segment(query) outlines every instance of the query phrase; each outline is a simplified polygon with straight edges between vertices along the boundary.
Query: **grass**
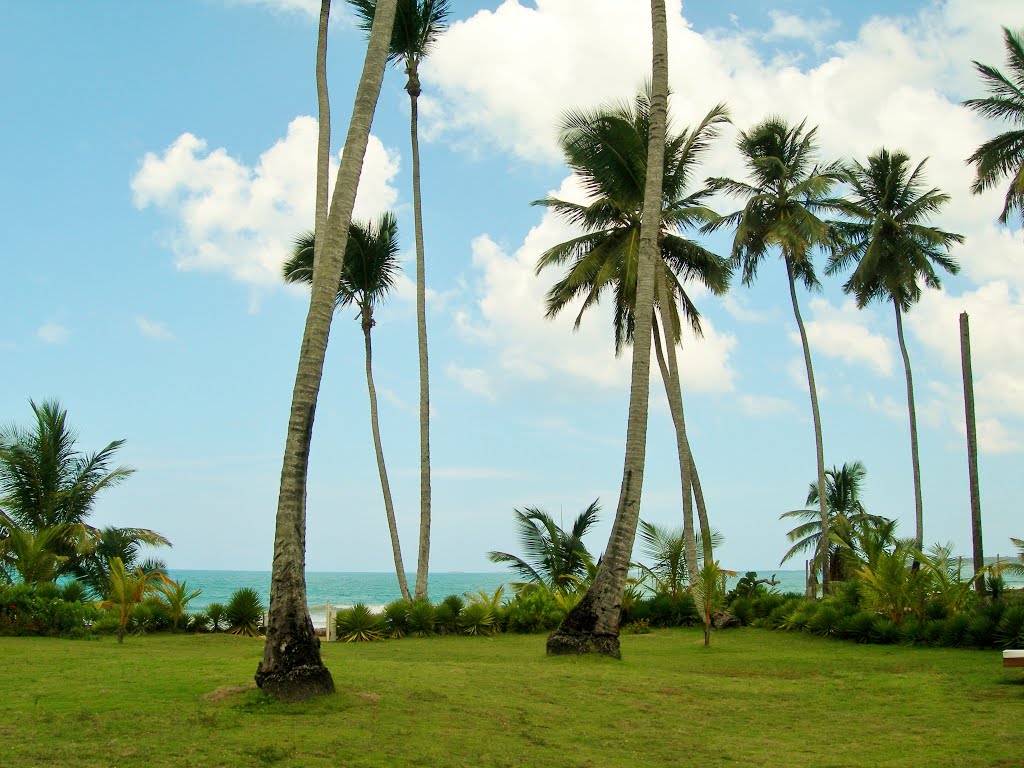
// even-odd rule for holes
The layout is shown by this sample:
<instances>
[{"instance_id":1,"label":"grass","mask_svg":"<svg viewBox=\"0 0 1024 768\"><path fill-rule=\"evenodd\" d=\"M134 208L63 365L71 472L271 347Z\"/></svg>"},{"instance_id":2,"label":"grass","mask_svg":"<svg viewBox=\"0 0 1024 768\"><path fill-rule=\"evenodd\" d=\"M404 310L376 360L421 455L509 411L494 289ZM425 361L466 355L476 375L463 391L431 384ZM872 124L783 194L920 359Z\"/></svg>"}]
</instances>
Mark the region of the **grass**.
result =
<instances>
[{"instance_id":1,"label":"grass","mask_svg":"<svg viewBox=\"0 0 1024 768\"><path fill-rule=\"evenodd\" d=\"M703 649L700 630L673 630L623 637L624 660L544 657L544 636L411 639L378 643L324 645L322 653L340 692L302 705L281 705L248 688L262 653L262 641L226 635L129 637L120 648L110 637L95 642L0 637L0 740L5 768L47 765L106 766L516 766L564 768L579 766L836 766L966 766L1024 766L1019 730L1024 719L1024 678L1018 670L1003 670L998 652L855 645L789 633L744 629L715 634L710 650Z\"/></svg>"}]
</instances>

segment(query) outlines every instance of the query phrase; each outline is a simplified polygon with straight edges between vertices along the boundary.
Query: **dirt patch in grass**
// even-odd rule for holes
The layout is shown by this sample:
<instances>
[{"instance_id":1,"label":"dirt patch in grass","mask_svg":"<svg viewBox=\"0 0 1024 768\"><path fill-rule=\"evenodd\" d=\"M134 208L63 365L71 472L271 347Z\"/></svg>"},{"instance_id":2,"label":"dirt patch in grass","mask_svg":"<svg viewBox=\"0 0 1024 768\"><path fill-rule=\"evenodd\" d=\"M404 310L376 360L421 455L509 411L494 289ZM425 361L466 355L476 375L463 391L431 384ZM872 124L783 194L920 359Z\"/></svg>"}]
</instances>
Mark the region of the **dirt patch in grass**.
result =
<instances>
[{"instance_id":1,"label":"dirt patch in grass","mask_svg":"<svg viewBox=\"0 0 1024 768\"><path fill-rule=\"evenodd\" d=\"M255 681L251 681L244 685L226 686L221 686L208 693L199 696L200 701L213 702L219 702L238 694L256 689L256 685Z\"/></svg>"}]
</instances>

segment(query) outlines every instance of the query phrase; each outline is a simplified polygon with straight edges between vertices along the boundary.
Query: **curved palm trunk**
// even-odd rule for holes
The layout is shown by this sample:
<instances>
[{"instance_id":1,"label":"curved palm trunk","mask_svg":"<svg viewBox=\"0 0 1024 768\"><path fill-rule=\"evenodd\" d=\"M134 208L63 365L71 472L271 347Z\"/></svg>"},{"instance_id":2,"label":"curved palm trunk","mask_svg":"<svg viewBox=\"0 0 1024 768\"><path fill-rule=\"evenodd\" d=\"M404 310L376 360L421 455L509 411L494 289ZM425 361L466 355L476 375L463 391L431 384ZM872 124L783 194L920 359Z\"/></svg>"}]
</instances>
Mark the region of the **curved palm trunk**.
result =
<instances>
[{"instance_id":1,"label":"curved palm trunk","mask_svg":"<svg viewBox=\"0 0 1024 768\"><path fill-rule=\"evenodd\" d=\"M657 319L653 317L653 341L676 435L677 449L683 504L683 525L684 547L688 580L691 585L696 584L699 573L693 521L692 476L691 458L683 418L681 395L663 353ZM667 346L672 346L671 341Z\"/></svg>"},{"instance_id":2,"label":"curved palm trunk","mask_svg":"<svg viewBox=\"0 0 1024 768\"><path fill-rule=\"evenodd\" d=\"M972 529L973 559L975 572L980 571L984 565L981 519L980 492L980 484L978 470L978 450L972 366L969 331L969 320L967 312L962 312L959 318L961 341L961 356L965 406ZM984 591L984 585L980 579L974 583L977 590Z\"/></svg>"},{"instance_id":3,"label":"curved palm trunk","mask_svg":"<svg viewBox=\"0 0 1024 768\"><path fill-rule=\"evenodd\" d=\"M352 211L370 129L388 53L397 0L380 0L372 29L332 201L323 232L315 232L315 239L323 241L321 257L315 258L311 295L296 373L283 460L276 520L269 614L264 655L255 676L257 685L277 699L302 700L334 691L333 679L321 660L319 646L307 608L305 577L306 483L315 409ZM322 98L326 90L325 68L328 0L323 0L317 58L317 92ZM321 147L325 125L321 125ZM318 155L318 166L326 159Z\"/></svg>"},{"instance_id":4,"label":"curved palm trunk","mask_svg":"<svg viewBox=\"0 0 1024 768\"><path fill-rule=\"evenodd\" d=\"M808 381L815 438L820 509L822 525L819 556L821 561L823 594L829 594L831 579L829 557L829 522L826 504L826 486L822 431L816 389L810 352L806 332L799 309L792 266L790 260L786 257L786 266L793 309L801 340Z\"/></svg>"},{"instance_id":5,"label":"curved palm trunk","mask_svg":"<svg viewBox=\"0 0 1024 768\"><path fill-rule=\"evenodd\" d=\"M911 367L903 333L902 314L898 303L894 301L894 305L896 320L897 334L905 369L910 431L912 466L914 487L916 531L915 546L918 551L923 550L923 509L916 414Z\"/></svg>"},{"instance_id":6,"label":"curved palm trunk","mask_svg":"<svg viewBox=\"0 0 1024 768\"><path fill-rule=\"evenodd\" d=\"M415 594L416 599L427 597L428 583L431 513L431 484L429 438L429 378L425 302L425 266L420 183L420 161L418 145L418 98L421 92L417 59L410 58L407 65L408 80L406 88L410 98L410 122L412 161L414 218L417 281L416 288L417 334L419 357L420 405L420 516L419 539Z\"/></svg>"},{"instance_id":7,"label":"curved palm trunk","mask_svg":"<svg viewBox=\"0 0 1024 768\"><path fill-rule=\"evenodd\" d=\"M664 0L651 0L652 30L652 92L646 180L640 242L630 394L623 476L615 519L603 559L590 588L547 641L547 652L551 654L575 654L596 652L620 658L619 631L620 610L639 517L644 468L649 397L650 360L658 228L660 221L667 108L668 74L667 25Z\"/></svg>"},{"instance_id":8,"label":"curved palm trunk","mask_svg":"<svg viewBox=\"0 0 1024 768\"><path fill-rule=\"evenodd\" d=\"M365 368L370 406L371 426L379 475L391 541L396 572L402 597L408 601L412 600L409 590L402 556L391 492L385 464L379 427L377 398L372 371L372 355L371 330L373 325L372 312L369 307L363 305L361 309L365 351Z\"/></svg>"}]
</instances>

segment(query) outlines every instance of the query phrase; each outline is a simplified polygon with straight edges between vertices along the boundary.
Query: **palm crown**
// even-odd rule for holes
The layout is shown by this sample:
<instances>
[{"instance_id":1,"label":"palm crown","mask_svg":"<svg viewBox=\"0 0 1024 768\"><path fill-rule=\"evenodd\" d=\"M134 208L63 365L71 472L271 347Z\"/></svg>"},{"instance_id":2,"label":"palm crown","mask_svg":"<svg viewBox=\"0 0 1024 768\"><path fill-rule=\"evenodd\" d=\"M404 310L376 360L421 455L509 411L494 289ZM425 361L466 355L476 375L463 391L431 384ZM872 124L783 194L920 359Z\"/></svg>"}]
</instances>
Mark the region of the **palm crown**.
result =
<instances>
[{"instance_id":1,"label":"palm crown","mask_svg":"<svg viewBox=\"0 0 1024 768\"><path fill-rule=\"evenodd\" d=\"M446 25L450 10L448 0L398 0L388 58L388 62L405 61L407 73L411 82L417 71L419 60L427 55ZM369 34L377 6L376 0L348 0L357 15L359 28ZM416 88L418 96L418 78L416 78Z\"/></svg>"},{"instance_id":2,"label":"palm crown","mask_svg":"<svg viewBox=\"0 0 1024 768\"><path fill-rule=\"evenodd\" d=\"M567 163L577 175L590 201L584 205L549 197L533 202L551 209L585 233L553 247L540 256L536 269L538 273L548 266L569 264L569 271L547 293L547 315L552 318L576 298L584 297L575 323L578 328L584 312L598 301L607 287L614 291L614 328L616 353L633 338L640 237L651 107L649 93L640 93L632 104L568 113L563 120L560 141ZM728 118L725 105L717 105L694 129L677 134L668 131L666 139L661 228L659 234L660 270L669 295L656 295L656 305L668 312L677 340L681 327L676 298L682 306L684 316L696 333L700 333L700 314L686 293L682 282L696 278L715 293L726 291L731 273L728 261L678 234L688 228L711 221L716 215L704 205L705 189L687 192L697 161Z\"/></svg>"},{"instance_id":3,"label":"palm crown","mask_svg":"<svg viewBox=\"0 0 1024 768\"><path fill-rule=\"evenodd\" d=\"M1014 128L984 143L968 158L968 162L976 166L976 176L971 192L979 194L994 186L1005 177L1010 177L1010 182L999 221L1005 225L1015 210L1024 224L1024 39L1021 34L1003 28L1009 75L1005 75L994 67L974 61L974 65L990 94L989 97L965 100L964 105L987 118L1012 124Z\"/></svg>"},{"instance_id":4,"label":"palm crown","mask_svg":"<svg viewBox=\"0 0 1024 768\"><path fill-rule=\"evenodd\" d=\"M846 178L853 191L852 197L842 202L842 210L852 221L836 223L843 244L832 256L827 270L830 274L857 264L844 289L855 296L860 308L875 300L893 300L904 312L921 297L921 282L928 287L939 288L941 283L933 265L938 265L951 274L958 273L958 265L947 253L952 245L963 241L963 236L926 225L925 221L948 202L949 196L934 189L923 191L923 161L911 170L910 159L903 151L891 153L883 148L869 158L867 167L855 161L848 169Z\"/></svg>"}]
</instances>

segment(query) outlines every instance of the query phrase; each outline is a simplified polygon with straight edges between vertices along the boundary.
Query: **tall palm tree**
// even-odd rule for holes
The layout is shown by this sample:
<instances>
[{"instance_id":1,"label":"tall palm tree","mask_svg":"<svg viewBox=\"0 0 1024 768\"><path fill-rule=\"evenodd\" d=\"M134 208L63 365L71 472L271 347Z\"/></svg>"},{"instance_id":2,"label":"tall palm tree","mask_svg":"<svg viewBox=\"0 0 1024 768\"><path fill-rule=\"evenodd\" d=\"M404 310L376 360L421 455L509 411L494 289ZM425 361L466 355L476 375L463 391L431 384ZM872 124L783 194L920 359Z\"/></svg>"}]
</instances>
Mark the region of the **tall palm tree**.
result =
<instances>
[{"instance_id":1,"label":"tall palm tree","mask_svg":"<svg viewBox=\"0 0 1024 768\"><path fill-rule=\"evenodd\" d=\"M542 585L554 591L573 591L579 583L587 577L589 569L593 567L593 558L583 542L583 536L597 521L600 509L597 499L577 516L569 530L563 530L547 512L534 507L528 507L523 510L514 510L521 545L526 558L500 551L488 552L488 559L492 562L507 565L528 583Z\"/></svg>"},{"instance_id":2,"label":"tall palm tree","mask_svg":"<svg viewBox=\"0 0 1024 768\"><path fill-rule=\"evenodd\" d=\"M639 236L640 243L637 270L634 337L641 343L634 343L623 475L615 518L602 562L587 592L568 613L560 626L547 640L547 652L553 654L597 652L619 658L619 618L639 516L645 460L652 328L664 164L668 90L668 58L667 23L664 0L651 0L652 38L652 93L643 216Z\"/></svg>"},{"instance_id":3,"label":"tall palm tree","mask_svg":"<svg viewBox=\"0 0 1024 768\"><path fill-rule=\"evenodd\" d=\"M359 318L364 337L365 367L370 406L371 428L397 577L402 597L411 602L401 550L394 507L383 452L378 419L378 404L372 371L372 354L371 331L375 323L373 310L393 290L400 267L396 217L390 212L381 215L375 224L351 223L345 261L337 293L338 308L355 304L359 311ZM284 279L288 282L311 283L316 239L312 233L306 233L297 238L291 257L283 265Z\"/></svg>"},{"instance_id":4,"label":"tall palm tree","mask_svg":"<svg viewBox=\"0 0 1024 768\"><path fill-rule=\"evenodd\" d=\"M993 187L1005 177L1011 179L999 221L1005 225L1015 211L1024 225L1024 32L1015 33L1005 26L1003 30L1009 76L1005 75L996 68L974 61L974 65L991 96L967 100L962 104L988 118L1016 126L983 144L966 161L976 166L976 176L971 192L979 194Z\"/></svg>"},{"instance_id":5,"label":"tall palm tree","mask_svg":"<svg viewBox=\"0 0 1024 768\"><path fill-rule=\"evenodd\" d=\"M398 0L388 60L403 63L407 80L405 88L410 98L410 120L416 260L417 332L419 356L420 405L421 507L415 598L426 598L428 589L431 507L431 491L429 437L429 374L426 327L425 295L425 268L420 181L420 163L418 137L418 101L421 91L419 64L429 53L441 33L445 30L450 12L448 0ZM361 29L371 30L379 0L348 0L359 16Z\"/></svg>"},{"instance_id":6,"label":"tall palm tree","mask_svg":"<svg viewBox=\"0 0 1024 768\"><path fill-rule=\"evenodd\" d=\"M320 658L319 645L306 604L305 563L305 506L308 460L317 398L358 182L389 50L396 0L380 0L370 37L331 203L325 218L322 208L327 199L320 180L326 178L323 168L329 161L329 129L326 116L326 39L330 0L322 0L316 61L317 94L321 108L317 160L317 201L315 238L322 251L315 256L310 302L301 345L289 416L276 518L270 604L264 656L255 676L257 685L274 697L287 700L302 700L334 691L333 679Z\"/></svg>"},{"instance_id":7,"label":"tall palm tree","mask_svg":"<svg viewBox=\"0 0 1024 768\"><path fill-rule=\"evenodd\" d=\"M587 206L550 197L536 201L584 230L584 234L553 247L540 256L536 270L569 264L569 270L547 293L547 316L554 317L578 298L584 298L575 322L578 329L585 311L598 302L607 289L613 292L613 324L616 354L633 339L639 236L641 226L651 102L650 92L641 92L632 103L567 114L560 139L565 158L593 199ZM659 232L655 303L666 331L667 353L662 350L657 317L652 319L656 352L676 433L684 512L684 533L688 548L695 548L691 494L695 471L686 432L675 350L683 333L678 304L690 326L700 335L700 315L683 287L682 280L697 279L717 294L726 292L731 271L728 262L680 235L691 226L705 224L715 215L703 205L704 190L688 191L694 169L727 117L726 108L719 103L694 129L666 135L661 220ZM709 525L702 495L698 495L698 510L704 543L710 547ZM695 579L697 557L693 551L687 561Z\"/></svg>"},{"instance_id":8,"label":"tall palm tree","mask_svg":"<svg viewBox=\"0 0 1024 768\"><path fill-rule=\"evenodd\" d=\"M876 527L889 523L886 518L867 513L861 500L863 486L866 470L862 462L857 461L827 470L824 498L829 515L829 557L830 579L843 581L850 575L848 559L842 553L853 551L856 547L858 532L865 527ZM805 521L787 533L787 537L793 544L781 560L782 564L800 553L812 553L815 569L821 567L822 533L819 509L799 509L781 514L780 519L794 518ZM809 507L818 504L821 498L818 484L811 482L805 503Z\"/></svg>"},{"instance_id":9,"label":"tall palm tree","mask_svg":"<svg viewBox=\"0 0 1024 768\"><path fill-rule=\"evenodd\" d=\"M809 389L814 430L819 487L825 487L825 470L822 431L810 350L797 299L796 282L799 278L809 290L819 285L812 260L813 250L833 245L831 223L819 217L836 209L836 202L829 197L832 187L842 179L842 168L835 163L822 167L815 164L816 128L805 130L805 121L791 127L782 117L772 116L739 135L738 146L751 175L750 183L721 177L708 180L712 188L746 200L743 208L708 225L707 232L725 225L736 227L732 250L733 261L741 267L744 285L752 284L761 263L770 251L777 249L785 264L791 301L802 345ZM823 496L820 505L824 544L828 539L828 514ZM823 590L829 591L828 551L823 545Z\"/></svg>"},{"instance_id":10,"label":"tall palm tree","mask_svg":"<svg viewBox=\"0 0 1024 768\"><path fill-rule=\"evenodd\" d=\"M858 307L862 308L876 300L892 302L895 314L897 335L905 370L910 430L916 528L916 549L923 550L923 512L916 415L911 367L904 336L902 317L921 297L921 283L937 290L941 284L935 265L954 275L958 272L958 265L948 254L952 244L963 242L963 237L928 225L926 221L949 201L949 196L936 189L924 190L923 161L912 169L909 156L901 151L891 153L884 147L868 158L867 167L856 161L847 170L846 179L853 193L842 202L842 210L852 220L835 224L844 242L831 256L825 273L830 274L855 267L843 289L855 296Z\"/></svg>"}]
</instances>

